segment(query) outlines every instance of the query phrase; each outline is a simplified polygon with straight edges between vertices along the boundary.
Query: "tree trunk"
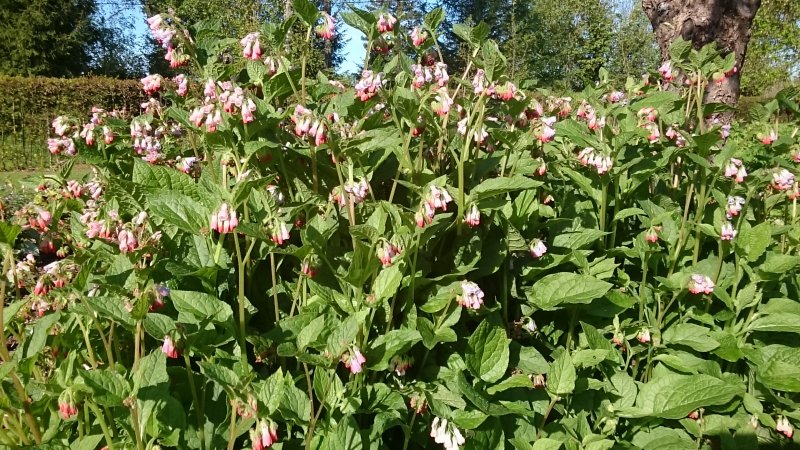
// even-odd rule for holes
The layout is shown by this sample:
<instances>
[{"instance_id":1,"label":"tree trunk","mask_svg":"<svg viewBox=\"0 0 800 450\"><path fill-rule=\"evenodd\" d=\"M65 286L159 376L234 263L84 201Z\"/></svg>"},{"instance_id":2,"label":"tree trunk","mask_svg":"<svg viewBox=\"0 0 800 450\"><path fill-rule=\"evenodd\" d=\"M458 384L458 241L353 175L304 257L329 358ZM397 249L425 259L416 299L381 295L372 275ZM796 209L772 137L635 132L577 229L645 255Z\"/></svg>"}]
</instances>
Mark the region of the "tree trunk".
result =
<instances>
[{"instance_id":1,"label":"tree trunk","mask_svg":"<svg viewBox=\"0 0 800 450\"><path fill-rule=\"evenodd\" d=\"M751 33L752 22L761 4L761 0L642 0L642 7L650 21L660 48L662 61L669 60L669 48L672 42L680 36L698 49L709 43L716 42L723 55L735 52L737 72L725 80L722 84L710 83L706 96L706 101L733 105L738 101L740 84L740 75Z\"/></svg>"}]
</instances>

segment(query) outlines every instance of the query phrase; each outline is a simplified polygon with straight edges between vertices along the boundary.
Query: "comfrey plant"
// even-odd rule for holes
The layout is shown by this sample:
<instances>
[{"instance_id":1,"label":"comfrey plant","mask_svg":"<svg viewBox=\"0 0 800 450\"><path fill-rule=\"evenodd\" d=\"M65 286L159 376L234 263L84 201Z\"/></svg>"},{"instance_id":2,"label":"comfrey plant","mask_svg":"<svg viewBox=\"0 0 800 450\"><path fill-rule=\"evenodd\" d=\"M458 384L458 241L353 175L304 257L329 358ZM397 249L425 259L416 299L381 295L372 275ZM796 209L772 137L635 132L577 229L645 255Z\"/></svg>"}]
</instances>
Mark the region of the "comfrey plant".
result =
<instances>
[{"instance_id":1,"label":"comfrey plant","mask_svg":"<svg viewBox=\"0 0 800 450\"><path fill-rule=\"evenodd\" d=\"M444 65L439 46L443 10L433 10L417 28L404 29L404 18L356 9L333 18L298 0L291 20L228 39L211 23L188 27L170 13L147 21L173 67L195 68L171 81L152 75L141 81L151 98L132 119L97 108L89 119L58 117L48 146L62 160L60 175L46 176L30 204L0 226L2 256L0 444L12 447L251 449L472 448L737 448L794 440L800 388L798 273L797 101L790 90L751 114L752 122L731 122L731 110L705 101L706 87L737 66L708 47L697 51L680 41L672 50L672 61L641 79L613 86L604 75L595 87L565 97L518 88L506 73L506 63L484 25L453 27L472 57L458 74ZM341 20L364 33L369 54L355 86L306 72L306 58L289 62L283 51L288 30L304 29L307 47L334 36ZM75 154L95 167L86 181L68 178Z\"/></svg>"}]
</instances>

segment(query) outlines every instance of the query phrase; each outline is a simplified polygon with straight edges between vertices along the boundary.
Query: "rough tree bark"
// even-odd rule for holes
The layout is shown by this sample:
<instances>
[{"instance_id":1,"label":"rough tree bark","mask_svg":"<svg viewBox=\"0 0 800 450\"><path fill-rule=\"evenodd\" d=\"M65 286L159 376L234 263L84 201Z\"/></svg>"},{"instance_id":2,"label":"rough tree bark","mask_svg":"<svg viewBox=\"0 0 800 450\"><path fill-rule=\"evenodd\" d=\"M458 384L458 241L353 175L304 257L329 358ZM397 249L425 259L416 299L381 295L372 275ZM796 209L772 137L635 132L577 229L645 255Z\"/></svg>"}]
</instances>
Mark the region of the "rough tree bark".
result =
<instances>
[{"instance_id":1,"label":"rough tree bark","mask_svg":"<svg viewBox=\"0 0 800 450\"><path fill-rule=\"evenodd\" d=\"M735 52L737 73L729 77L720 85L711 82L706 97L707 101L733 105L738 101L740 85L740 75L751 34L752 22L761 4L761 0L642 0L642 6L651 23L660 48L662 61L669 60L669 48L672 42L680 36L685 40L692 42L694 47L698 48L715 41L724 55Z\"/></svg>"}]
</instances>

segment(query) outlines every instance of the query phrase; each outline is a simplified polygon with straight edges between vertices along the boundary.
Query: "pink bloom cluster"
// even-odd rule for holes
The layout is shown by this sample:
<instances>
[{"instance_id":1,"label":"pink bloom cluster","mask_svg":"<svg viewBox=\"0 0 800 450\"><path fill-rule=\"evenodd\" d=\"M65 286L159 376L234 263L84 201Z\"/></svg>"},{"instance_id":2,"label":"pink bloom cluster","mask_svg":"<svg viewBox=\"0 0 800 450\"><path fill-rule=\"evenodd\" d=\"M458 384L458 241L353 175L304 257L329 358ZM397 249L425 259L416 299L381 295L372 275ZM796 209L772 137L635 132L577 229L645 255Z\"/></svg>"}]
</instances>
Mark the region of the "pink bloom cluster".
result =
<instances>
[{"instance_id":1,"label":"pink bloom cluster","mask_svg":"<svg viewBox=\"0 0 800 450\"><path fill-rule=\"evenodd\" d=\"M291 119L295 125L294 132L299 137L303 137L307 136L309 139L313 139L313 144L319 146L327 142L326 128L324 123L317 119L312 120L313 118L313 113L308 109L301 105L297 105Z\"/></svg>"},{"instance_id":2,"label":"pink bloom cluster","mask_svg":"<svg viewBox=\"0 0 800 450\"><path fill-rule=\"evenodd\" d=\"M458 302L461 306L476 310L480 308L484 300L484 293L476 283L467 280L461 282L462 294L456 298Z\"/></svg>"},{"instance_id":3,"label":"pink bloom cluster","mask_svg":"<svg viewBox=\"0 0 800 450\"><path fill-rule=\"evenodd\" d=\"M447 87L439 87L432 104L432 109L438 116L443 116L448 114L454 102L452 98L449 95Z\"/></svg>"},{"instance_id":4,"label":"pink bloom cluster","mask_svg":"<svg viewBox=\"0 0 800 450\"><path fill-rule=\"evenodd\" d=\"M423 30L423 29L419 27L415 27L411 33L412 44L416 47L420 47L426 40L428 36L427 32Z\"/></svg>"},{"instance_id":5,"label":"pink bloom cluster","mask_svg":"<svg viewBox=\"0 0 800 450\"><path fill-rule=\"evenodd\" d=\"M480 218L481 214L477 206L473 204L470 209L470 210L465 213L464 221L468 226L472 228L476 227L480 225Z\"/></svg>"},{"instance_id":6,"label":"pink bloom cluster","mask_svg":"<svg viewBox=\"0 0 800 450\"><path fill-rule=\"evenodd\" d=\"M189 56L184 53L182 48L182 44L174 42L174 38L178 35L177 30L172 23L172 18L165 18L163 15L159 14L147 19L149 28L153 37L166 51L165 59L170 62L170 67L175 68L182 66L188 62Z\"/></svg>"},{"instance_id":7,"label":"pink bloom cluster","mask_svg":"<svg viewBox=\"0 0 800 450\"><path fill-rule=\"evenodd\" d=\"M58 401L59 413L60 417L64 420L68 420L78 414L78 410L73 398L72 394L66 389L60 396Z\"/></svg>"},{"instance_id":8,"label":"pink bloom cluster","mask_svg":"<svg viewBox=\"0 0 800 450\"><path fill-rule=\"evenodd\" d=\"M760 133L757 134L757 137L763 145L770 145L775 142L778 138L777 132L773 129L770 129L768 133L764 134Z\"/></svg>"},{"instance_id":9,"label":"pink bloom cluster","mask_svg":"<svg viewBox=\"0 0 800 450\"><path fill-rule=\"evenodd\" d=\"M161 85L164 80L162 76L158 74L151 74L141 79L140 81L143 87L143 89L148 95L152 95L159 91Z\"/></svg>"},{"instance_id":10,"label":"pink bloom cluster","mask_svg":"<svg viewBox=\"0 0 800 450\"><path fill-rule=\"evenodd\" d=\"M776 431L780 432L789 439L791 439L793 435L794 431L793 427L786 417L782 416L776 420Z\"/></svg>"},{"instance_id":11,"label":"pink bloom cluster","mask_svg":"<svg viewBox=\"0 0 800 450\"><path fill-rule=\"evenodd\" d=\"M557 119L553 116L554 117L541 117L541 128L536 134L537 139L542 143L546 143L552 141L555 136L555 131L553 127L555 124Z\"/></svg>"},{"instance_id":12,"label":"pink bloom cluster","mask_svg":"<svg viewBox=\"0 0 800 450\"><path fill-rule=\"evenodd\" d=\"M645 344L650 342L651 341L651 337L650 330L647 328L642 328L637 335L637 340L642 343Z\"/></svg>"},{"instance_id":13,"label":"pink bloom cluster","mask_svg":"<svg viewBox=\"0 0 800 450\"><path fill-rule=\"evenodd\" d=\"M345 192L353 195L355 204L362 203L366 198L369 192L369 185L365 179L362 179L357 182L352 182L348 181L344 187Z\"/></svg>"},{"instance_id":14,"label":"pink bloom cluster","mask_svg":"<svg viewBox=\"0 0 800 450\"><path fill-rule=\"evenodd\" d=\"M376 250L376 254L381 263L384 267L390 267L393 263L393 258L398 255L403 251L401 247L390 242L384 242L382 246L379 246Z\"/></svg>"},{"instance_id":15,"label":"pink bloom cluster","mask_svg":"<svg viewBox=\"0 0 800 450\"><path fill-rule=\"evenodd\" d=\"M381 33L392 32L397 21L395 17L390 14L386 13L380 13L377 24L378 26L378 31Z\"/></svg>"},{"instance_id":16,"label":"pink bloom cluster","mask_svg":"<svg viewBox=\"0 0 800 450\"><path fill-rule=\"evenodd\" d=\"M238 217L235 209L231 209L227 203L222 203L219 209L210 216L210 229L218 232L219 233L231 233L238 227Z\"/></svg>"},{"instance_id":17,"label":"pink bloom cluster","mask_svg":"<svg viewBox=\"0 0 800 450\"><path fill-rule=\"evenodd\" d=\"M259 60L262 54L262 51L260 43L260 33L256 32L251 32L241 39L240 43L243 48L243 56L247 59L256 61Z\"/></svg>"},{"instance_id":18,"label":"pink bloom cluster","mask_svg":"<svg viewBox=\"0 0 800 450\"><path fill-rule=\"evenodd\" d=\"M139 155L143 155L143 160L152 163L161 160L164 156L161 152L162 146L160 140L163 137L164 131L163 127L154 128L150 122L139 119L135 119L130 126L130 134L133 141L132 146L135 152Z\"/></svg>"},{"instance_id":19,"label":"pink bloom cluster","mask_svg":"<svg viewBox=\"0 0 800 450\"><path fill-rule=\"evenodd\" d=\"M733 226L730 222L726 222L722 225L720 235L720 239L726 241L731 241L735 237L737 233Z\"/></svg>"},{"instance_id":20,"label":"pink bloom cluster","mask_svg":"<svg viewBox=\"0 0 800 450\"><path fill-rule=\"evenodd\" d=\"M68 156L73 156L78 153L73 139L79 136L74 125L70 121L66 116L60 116L53 119L52 126L54 133L57 137L48 139L48 148L51 154L57 155L62 153ZM72 137L67 135L72 134Z\"/></svg>"},{"instance_id":21,"label":"pink bloom cluster","mask_svg":"<svg viewBox=\"0 0 800 450\"><path fill-rule=\"evenodd\" d=\"M366 101L372 98L383 85L384 84L382 72L377 74L370 70L365 70L362 72L361 79L355 84L356 94L361 101Z\"/></svg>"},{"instance_id":22,"label":"pink bloom cluster","mask_svg":"<svg viewBox=\"0 0 800 450\"><path fill-rule=\"evenodd\" d=\"M335 21L333 17L326 13L322 13L322 23L316 27L315 32L316 30L317 35L324 39L328 40L332 39L335 29Z\"/></svg>"},{"instance_id":23,"label":"pink bloom cluster","mask_svg":"<svg viewBox=\"0 0 800 450\"><path fill-rule=\"evenodd\" d=\"M284 242L290 239L290 235L286 223L280 220L274 219L272 225L271 224L272 232L270 238L276 245L283 245Z\"/></svg>"},{"instance_id":24,"label":"pink bloom cluster","mask_svg":"<svg viewBox=\"0 0 800 450\"><path fill-rule=\"evenodd\" d=\"M740 213L745 201L745 199L739 196L729 196L727 200L726 216L729 219L736 216Z\"/></svg>"},{"instance_id":25,"label":"pink bloom cluster","mask_svg":"<svg viewBox=\"0 0 800 450\"><path fill-rule=\"evenodd\" d=\"M588 126L592 130L596 130L604 127L606 122L605 116L598 118L597 114L593 106L585 101L583 101L579 106L576 111L576 116L580 119L586 121Z\"/></svg>"},{"instance_id":26,"label":"pink bloom cluster","mask_svg":"<svg viewBox=\"0 0 800 450\"><path fill-rule=\"evenodd\" d=\"M173 78L173 82L177 85L176 93L180 96L186 96L188 93L188 78L183 74L178 74Z\"/></svg>"},{"instance_id":27,"label":"pink bloom cluster","mask_svg":"<svg viewBox=\"0 0 800 450\"><path fill-rule=\"evenodd\" d=\"M366 363L366 359L357 347L353 347L351 351L342 355L342 361L346 368L349 369L352 374L356 374L361 373L363 369L362 365Z\"/></svg>"},{"instance_id":28,"label":"pink bloom cluster","mask_svg":"<svg viewBox=\"0 0 800 450\"><path fill-rule=\"evenodd\" d=\"M278 441L277 428L277 424L269 419L258 421L253 430L250 431L250 436L253 450L262 450L266 448L269 448Z\"/></svg>"},{"instance_id":29,"label":"pink bloom cluster","mask_svg":"<svg viewBox=\"0 0 800 450\"><path fill-rule=\"evenodd\" d=\"M465 439L457 427L450 423L445 419L441 419L438 417L434 417L431 427L430 435L437 444L442 444L445 450L457 450L465 443Z\"/></svg>"},{"instance_id":30,"label":"pink bloom cluster","mask_svg":"<svg viewBox=\"0 0 800 450\"><path fill-rule=\"evenodd\" d=\"M673 80L674 74L672 68L671 61L666 61L658 68L658 72L659 72L665 81L669 82Z\"/></svg>"},{"instance_id":31,"label":"pink bloom cluster","mask_svg":"<svg viewBox=\"0 0 800 450\"><path fill-rule=\"evenodd\" d=\"M773 179L772 184L773 188L779 191L784 191L792 189L794 184L794 175L786 169L782 169L780 172L774 173L772 177Z\"/></svg>"},{"instance_id":32,"label":"pink bloom cluster","mask_svg":"<svg viewBox=\"0 0 800 450\"><path fill-rule=\"evenodd\" d=\"M578 154L579 161L584 166L594 166L598 174L601 175L609 171L613 166L613 161L610 156L597 152L593 147L587 147Z\"/></svg>"},{"instance_id":33,"label":"pink bloom cluster","mask_svg":"<svg viewBox=\"0 0 800 450\"><path fill-rule=\"evenodd\" d=\"M732 178L738 183L742 183L747 175L747 172L743 165L742 160L735 158L731 158L726 166L724 174L727 177Z\"/></svg>"},{"instance_id":34,"label":"pink bloom cluster","mask_svg":"<svg viewBox=\"0 0 800 450\"><path fill-rule=\"evenodd\" d=\"M675 141L675 145L679 148L683 148L687 142L685 138L672 126L670 126L665 133L665 136L670 140Z\"/></svg>"},{"instance_id":35,"label":"pink bloom cluster","mask_svg":"<svg viewBox=\"0 0 800 450\"><path fill-rule=\"evenodd\" d=\"M691 277L688 288L689 291L694 294L698 294L702 293L707 294L711 294L715 286L714 282L707 276L699 274L693 274Z\"/></svg>"}]
</instances>

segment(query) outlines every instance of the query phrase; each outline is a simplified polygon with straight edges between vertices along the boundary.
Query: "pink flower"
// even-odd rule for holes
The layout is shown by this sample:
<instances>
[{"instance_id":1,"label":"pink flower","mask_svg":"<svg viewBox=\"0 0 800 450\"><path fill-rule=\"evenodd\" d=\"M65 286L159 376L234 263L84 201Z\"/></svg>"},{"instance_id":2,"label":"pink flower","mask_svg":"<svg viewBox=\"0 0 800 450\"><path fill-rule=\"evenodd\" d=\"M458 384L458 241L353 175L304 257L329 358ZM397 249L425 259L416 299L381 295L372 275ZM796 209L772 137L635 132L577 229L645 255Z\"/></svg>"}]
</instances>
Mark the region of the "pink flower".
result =
<instances>
[{"instance_id":1,"label":"pink flower","mask_svg":"<svg viewBox=\"0 0 800 450\"><path fill-rule=\"evenodd\" d=\"M648 122L644 128L649 131L648 139L650 143L654 143L658 141L660 137L660 132L657 124Z\"/></svg>"},{"instance_id":2,"label":"pink flower","mask_svg":"<svg viewBox=\"0 0 800 450\"><path fill-rule=\"evenodd\" d=\"M449 81L449 76L447 72L447 65L441 62L437 62L434 67L433 75L437 83L440 87L444 87Z\"/></svg>"},{"instance_id":3,"label":"pink flower","mask_svg":"<svg viewBox=\"0 0 800 450\"><path fill-rule=\"evenodd\" d=\"M355 85L356 93L361 101L366 101L373 97L382 86L383 86L382 73L375 74L369 70L363 70L361 78Z\"/></svg>"},{"instance_id":4,"label":"pink flower","mask_svg":"<svg viewBox=\"0 0 800 450\"><path fill-rule=\"evenodd\" d=\"M670 61L665 61L658 69L659 73L661 74L665 81L669 82L670 81L674 78Z\"/></svg>"},{"instance_id":5,"label":"pink flower","mask_svg":"<svg viewBox=\"0 0 800 450\"><path fill-rule=\"evenodd\" d=\"M188 78L183 74L179 74L172 79L176 83L177 87L176 93L180 96L186 96L188 92Z\"/></svg>"},{"instance_id":6,"label":"pink flower","mask_svg":"<svg viewBox=\"0 0 800 450\"><path fill-rule=\"evenodd\" d=\"M323 12L322 23L316 27L316 31L317 35L324 39L330 40L334 34L335 28L335 21L332 16Z\"/></svg>"},{"instance_id":7,"label":"pink flower","mask_svg":"<svg viewBox=\"0 0 800 450\"><path fill-rule=\"evenodd\" d=\"M386 13L387 14L381 13L378 20L378 29L380 33L383 33L392 31L397 20L397 19L390 14Z\"/></svg>"},{"instance_id":8,"label":"pink flower","mask_svg":"<svg viewBox=\"0 0 800 450\"><path fill-rule=\"evenodd\" d=\"M209 78L206 82L204 89L204 93L207 103L210 99L214 99L217 97L216 84L213 79Z\"/></svg>"},{"instance_id":9,"label":"pink flower","mask_svg":"<svg viewBox=\"0 0 800 450\"><path fill-rule=\"evenodd\" d=\"M537 259L542 257L547 252L547 248L542 240L536 238L530 243L529 250L532 257Z\"/></svg>"},{"instance_id":10,"label":"pink flower","mask_svg":"<svg viewBox=\"0 0 800 450\"><path fill-rule=\"evenodd\" d=\"M696 411L692 411L687 417L690 419L694 420L698 420L700 416L698 410L694 410Z\"/></svg>"},{"instance_id":11,"label":"pink flower","mask_svg":"<svg viewBox=\"0 0 800 450\"><path fill-rule=\"evenodd\" d=\"M470 210L466 213L464 221L468 226L473 228L480 225L480 212L476 205L473 204Z\"/></svg>"},{"instance_id":12,"label":"pink flower","mask_svg":"<svg viewBox=\"0 0 800 450\"><path fill-rule=\"evenodd\" d=\"M506 80L506 83L496 86L494 92L495 97L503 101L508 101L514 97L517 91L516 86L512 83Z\"/></svg>"},{"instance_id":13,"label":"pink flower","mask_svg":"<svg viewBox=\"0 0 800 450\"><path fill-rule=\"evenodd\" d=\"M248 98L241 108L242 119L243 123L249 123L253 121L254 117L253 113L257 110L256 106L252 99Z\"/></svg>"},{"instance_id":14,"label":"pink flower","mask_svg":"<svg viewBox=\"0 0 800 450\"><path fill-rule=\"evenodd\" d=\"M90 122L83 126L83 128L80 133L80 137L84 139L87 146L93 146L95 142L95 136L94 132L95 124Z\"/></svg>"},{"instance_id":15,"label":"pink flower","mask_svg":"<svg viewBox=\"0 0 800 450\"><path fill-rule=\"evenodd\" d=\"M727 202L726 214L729 219L739 214L746 199L738 196L734 197L729 195Z\"/></svg>"},{"instance_id":16,"label":"pink flower","mask_svg":"<svg viewBox=\"0 0 800 450\"><path fill-rule=\"evenodd\" d=\"M733 239L737 233L730 222L725 222L721 228L720 239L725 241L729 241Z\"/></svg>"},{"instance_id":17,"label":"pink flower","mask_svg":"<svg viewBox=\"0 0 800 450\"><path fill-rule=\"evenodd\" d=\"M650 332L648 328L642 328L637 335L637 340L642 343L645 344L650 342L651 341L651 337Z\"/></svg>"},{"instance_id":18,"label":"pink flower","mask_svg":"<svg viewBox=\"0 0 800 450\"><path fill-rule=\"evenodd\" d=\"M456 298L461 306L476 310L480 308L484 300L484 293L476 283L464 280L461 284L462 294Z\"/></svg>"},{"instance_id":19,"label":"pink flower","mask_svg":"<svg viewBox=\"0 0 800 450\"><path fill-rule=\"evenodd\" d=\"M478 69L475 74L472 81L473 88L473 92L477 95L483 94L490 95L492 94L491 89L487 87L487 82L485 76L485 71L482 69Z\"/></svg>"},{"instance_id":20,"label":"pink flower","mask_svg":"<svg viewBox=\"0 0 800 450\"><path fill-rule=\"evenodd\" d=\"M433 103L432 108L435 113L440 116L443 116L449 113L450 109L453 104L453 100L448 93L447 88L441 86L438 90Z\"/></svg>"},{"instance_id":21,"label":"pink flower","mask_svg":"<svg viewBox=\"0 0 800 450\"><path fill-rule=\"evenodd\" d=\"M34 294L40 296L48 295L46 294L49 292L49 288L47 284L45 282L43 278L39 278L36 283L34 289Z\"/></svg>"},{"instance_id":22,"label":"pink flower","mask_svg":"<svg viewBox=\"0 0 800 450\"><path fill-rule=\"evenodd\" d=\"M781 171L773 174L773 180L772 185L776 190L781 191L788 190L792 189L794 182L794 175L786 169L782 169Z\"/></svg>"},{"instance_id":23,"label":"pink flower","mask_svg":"<svg viewBox=\"0 0 800 450\"><path fill-rule=\"evenodd\" d=\"M652 227L647 230L645 237L645 240L650 243L656 243L659 239L657 231L654 227Z\"/></svg>"},{"instance_id":24,"label":"pink flower","mask_svg":"<svg viewBox=\"0 0 800 450\"><path fill-rule=\"evenodd\" d=\"M179 353L172 338L168 335L166 335L163 342L162 347L162 352L166 354L168 358L174 359L178 358Z\"/></svg>"},{"instance_id":25,"label":"pink flower","mask_svg":"<svg viewBox=\"0 0 800 450\"><path fill-rule=\"evenodd\" d=\"M304 260L301 264L301 273L306 276L310 278L314 278L317 272L317 269L313 266L311 262L307 260Z\"/></svg>"},{"instance_id":26,"label":"pink flower","mask_svg":"<svg viewBox=\"0 0 800 450\"><path fill-rule=\"evenodd\" d=\"M271 239L275 244L279 245L283 245L284 242L290 239L290 236L286 225L284 222L276 220L273 224L272 228L272 232Z\"/></svg>"},{"instance_id":27,"label":"pink flower","mask_svg":"<svg viewBox=\"0 0 800 450\"><path fill-rule=\"evenodd\" d=\"M431 210L440 209L443 211L446 211L447 204L453 200L446 189L438 187L434 185L430 185L430 193L427 199L427 204L430 206Z\"/></svg>"},{"instance_id":28,"label":"pink flower","mask_svg":"<svg viewBox=\"0 0 800 450\"><path fill-rule=\"evenodd\" d=\"M607 98L610 103L617 103L621 102L625 100L625 94L622 92L618 91L614 91L609 94Z\"/></svg>"},{"instance_id":29,"label":"pink flower","mask_svg":"<svg viewBox=\"0 0 800 450\"><path fill-rule=\"evenodd\" d=\"M542 125L541 131L536 135L537 139L543 143L551 142L556 133L553 127L556 121L556 117L544 117L541 119Z\"/></svg>"},{"instance_id":30,"label":"pink flower","mask_svg":"<svg viewBox=\"0 0 800 450\"><path fill-rule=\"evenodd\" d=\"M114 139L114 135L112 130L108 127L107 126L103 126L102 128L102 132L105 144L108 145L112 144Z\"/></svg>"},{"instance_id":31,"label":"pink flower","mask_svg":"<svg viewBox=\"0 0 800 450\"><path fill-rule=\"evenodd\" d=\"M388 242L384 242L383 246L376 249L376 253L384 268L385 267L390 267L393 263L392 259L401 252L400 248Z\"/></svg>"},{"instance_id":32,"label":"pink flower","mask_svg":"<svg viewBox=\"0 0 800 450\"><path fill-rule=\"evenodd\" d=\"M775 142L778 138L777 132L773 129L770 129L769 133L765 134L760 134L762 133L757 134L757 136L763 145L770 145Z\"/></svg>"},{"instance_id":33,"label":"pink flower","mask_svg":"<svg viewBox=\"0 0 800 450\"><path fill-rule=\"evenodd\" d=\"M309 130L309 135L314 137L314 145L319 146L323 144L327 141L325 131L325 124L319 121L315 121Z\"/></svg>"},{"instance_id":34,"label":"pink flower","mask_svg":"<svg viewBox=\"0 0 800 450\"><path fill-rule=\"evenodd\" d=\"M240 43L243 47L243 56L247 59L255 61L259 60L262 54L262 51L260 45L260 33L256 32L248 33L244 38L241 39Z\"/></svg>"},{"instance_id":35,"label":"pink flower","mask_svg":"<svg viewBox=\"0 0 800 450\"><path fill-rule=\"evenodd\" d=\"M369 186L365 179L361 179L360 181L356 182L349 182L345 183L344 190L346 192L353 195L353 202L356 204L362 203L366 198L366 197L369 192Z\"/></svg>"},{"instance_id":36,"label":"pink flower","mask_svg":"<svg viewBox=\"0 0 800 450\"><path fill-rule=\"evenodd\" d=\"M132 232L123 228L118 234L119 250L124 254L135 251L138 245L136 238Z\"/></svg>"},{"instance_id":37,"label":"pink flower","mask_svg":"<svg viewBox=\"0 0 800 450\"><path fill-rule=\"evenodd\" d=\"M78 413L77 407L71 395L68 391L64 391L64 392L60 397L58 401L59 413L60 417L64 420L68 420L77 415Z\"/></svg>"},{"instance_id":38,"label":"pink flower","mask_svg":"<svg viewBox=\"0 0 800 450\"><path fill-rule=\"evenodd\" d=\"M156 74L152 74L140 80L144 90L149 96L155 93L160 89L163 78L161 75Z\"/></svg>"},{"instance_id":39,"label":"pink flower","mask_svg":"<svg viewBox=\"0 0 800 450\"><path fill-rule=\"evenodd\" d=\"M702 293L707 294L711 294L715 286L714 282L708 277L700 274L693 274L690 280L688 289L691 293L696 294Z\"/></svg>"},{"instance_id":40,"label":"pink flower","mask_svg":"<svg viewBox=\"0 0 800 450\"><path fill-rule=\"evenodd\" d=\"M724 176L732 178L738 183L742 183L747 175L747 173L742 163L742 161L736 158L731 158L725 168Z\"/></svg>"},{"instance_id":41,"label":"pink flower","mask_svg":"<svg viewBox=\"0 0 800 450\"><path fill-rule=\"evenodd\" d=\"M415 27L411 33L412 44L416 47L420 47L424 43L428 36L426 31L423 30L419 27Z\"/></svg>"},{"instance_id":42,"label":"pink flower","mask_svg":"<svg viewBox=\"0 0 800 450\"><path fill-rule=\"evenodd\" d=\"M77 181L73 180L69 180L66 184L64 195L65 197L74 198L79 198L82 193L82 186Z\"/></svg>"},{"instance_id":43,"label":"pink flower","mask_svg":"<svg viewBox=\"0 0 800 450\"><path fill-rule=\"evenodd\" d=\"M44 209L38 208L37 212L35 217L29 218L29 225L34 229L41 231L47 231L49 226L52 221L52 216L50 212Z\"/></svg>"},{"instance_id":44,"label":"pink flower","mask_svg":"<svg viewBox=\"0 0 800 450\"><path fill-rule=\"evenodd\" d=\"M352 374L356 374L361 373L363 369L362 365L367 361L358 348L354 347L351 352L346 354L342 356L342 361Z\"/></svg>"},{"instance_id":45,"label":"pink flower","mask_svg":"<svg viewBox=\"0 0 800 450\"><path fill-rule=\"evenodd\" d=\"M782 416L776 420L776 431L777 431L785 435L789 439L791 439L793 435L793 428L786 417Z\"/></svg>"},{"instance_id":46,"label":"pink flower","mask_svg":"<svg viewBox=\"0 0 800 450\"><path fill-rule=\"evenodd\" d=\"M211 215L210 222L210 228L217 231L219 233L229 233L234 231L238 225L238 218L235 210L229 210L229 207L227 203L222 203L219 210Z\"/></svg>"},{"instance_id":47,"label":"pink flower","mask_svg":"<svg viewBox=\"0 0 800 450\"><path fill-rule=\"evenodd\" d=\"M547 171L547 166L545 161L540 158L540 164L535 173L539 175L540 176L544 176Z\"/></svg>"}]
</instances>

